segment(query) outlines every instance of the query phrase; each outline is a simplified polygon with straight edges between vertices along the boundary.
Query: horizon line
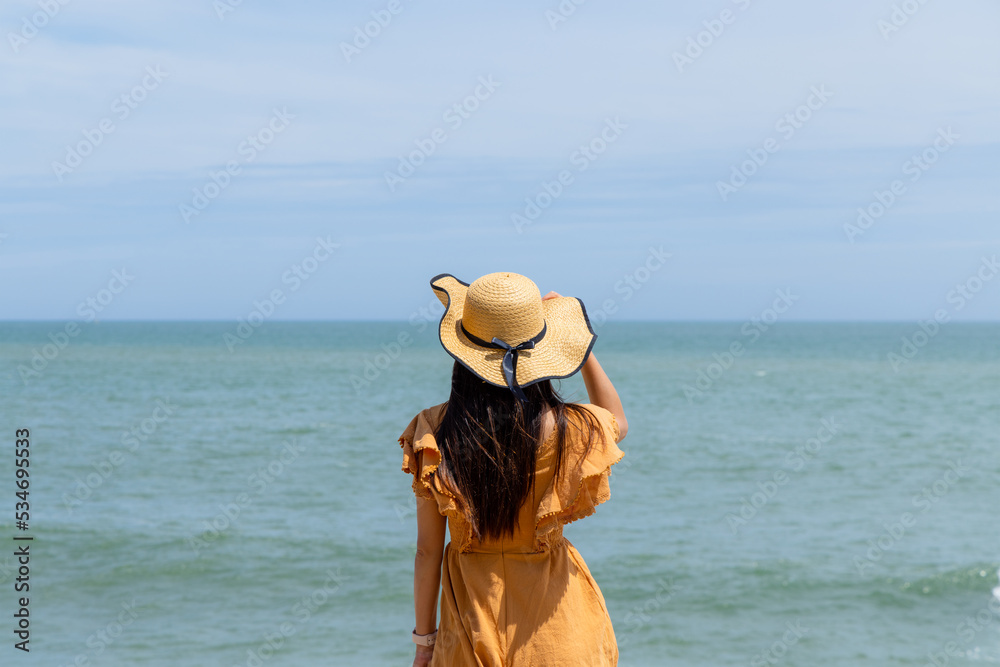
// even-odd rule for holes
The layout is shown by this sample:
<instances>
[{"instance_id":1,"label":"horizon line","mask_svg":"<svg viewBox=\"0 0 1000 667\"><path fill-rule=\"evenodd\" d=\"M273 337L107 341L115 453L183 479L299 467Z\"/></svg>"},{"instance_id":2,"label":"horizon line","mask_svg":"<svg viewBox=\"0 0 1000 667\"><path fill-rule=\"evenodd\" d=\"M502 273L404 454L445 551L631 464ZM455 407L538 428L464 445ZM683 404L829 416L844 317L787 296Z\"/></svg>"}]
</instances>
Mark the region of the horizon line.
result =
<instances>
[{"instance_id":1,"label":"horizon line","mask_svg":"<svg viewBox=\"0 0 1000 667\"><path fill-rule=\"evenodd\" d=\"M238 323L245 320L238 319L182 319L122 318L88 320L53 318L17 319L0 319L0 324L68 323L89 324L159 323L163 324L182 323L227 324ZM782 318L766 325L771 326L786 324L920 324L934 318L910 319L788 319ZM599 326L606 324L702 324L708 323L735 324L754 321L748 318L702 318L698 319L619 319L602 322ZM269 319L262 323L291 323L388 324L411 323L406 319ZM955 324L1000 324L1000 318L993 320L977 319L937 322L942 325ZM440 320L420 320L424 322L432 322Z\"/></svg>"}]
</instances>

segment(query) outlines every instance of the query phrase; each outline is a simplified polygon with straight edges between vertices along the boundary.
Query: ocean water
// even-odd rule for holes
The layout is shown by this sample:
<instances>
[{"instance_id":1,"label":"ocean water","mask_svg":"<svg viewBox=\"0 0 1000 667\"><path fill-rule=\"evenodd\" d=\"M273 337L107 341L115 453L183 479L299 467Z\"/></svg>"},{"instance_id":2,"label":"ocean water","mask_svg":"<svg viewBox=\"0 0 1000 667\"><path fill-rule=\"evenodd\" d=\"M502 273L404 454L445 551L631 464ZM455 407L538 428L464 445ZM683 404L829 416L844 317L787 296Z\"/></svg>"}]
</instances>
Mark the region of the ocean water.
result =
<instances>
[{"instance_id":1,"label":"ocean water","mask_svg":"<svg viewBox=\"0 0 1000 667\"><path fill-rule=\"evenodd\" d=\"M0 495L0 665L409 665L413 655L412 564L416 529L409 475L402 474L398 435L417 411L447 399L451 365L430 326L395 323L266 323L244 341L232 323L80 323L78 336L61 338L66 322L0 323ZM622 395L631 428L611 478L612 498L593 516L565 527L603 590L618 635L622 666L683 665L976 665L1000 663L1000 600L994 597L1000 565L1000 325L951 323L927 336L914 324L777 323L755 337L744 323L611 323L601 326L595 352ZM30 654L14 649L16 594L15 536L30 536ZM30 521L26 532L15 528L14 430L30 429ZM567 400L588 401L579 376L558 383Z\"/></svg>"}]
</instances>

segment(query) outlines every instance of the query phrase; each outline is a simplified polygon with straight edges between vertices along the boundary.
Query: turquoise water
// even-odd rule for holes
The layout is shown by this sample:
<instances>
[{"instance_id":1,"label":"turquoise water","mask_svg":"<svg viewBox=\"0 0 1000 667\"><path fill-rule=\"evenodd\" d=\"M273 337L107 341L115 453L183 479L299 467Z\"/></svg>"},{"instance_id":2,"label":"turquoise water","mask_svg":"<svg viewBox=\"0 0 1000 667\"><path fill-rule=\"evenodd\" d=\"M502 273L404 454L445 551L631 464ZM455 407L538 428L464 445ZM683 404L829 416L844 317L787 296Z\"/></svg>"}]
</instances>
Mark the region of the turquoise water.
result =
<instances>
[{"instance_id":1,"label":"turquoise water","mask_svg":"<svg viewBox=\"0 0 1000 667\"><path fill-rule=\"evenodd\" d=\"M14 548L0 549L0 664L89 665L410 665L415 517L397 438L417 410L446 400L451 366L432 329L402 323L267 323L230 351L223 334L236 334L233 323L79 323L79 335L44 350L66 322L0 323L0 439L7 454L0 458L0 541L30 533L30 655L14 650ZM1000 499L1000 325L951 323L928 338L898 370L886 358L919 330L916 324L776 324L753 341L741 324L611 323L600 327L596 353L622 395L631 427L612 479L612 499L593 516L564 529L586 560L605 595L620 643L621 665L864 665L987 664L1000 662L1000 604L992 603L1000 557L996 515ZM14 432L31 429L30 530L14 527ZM579 376L560 384L569 400L587 401ZM746 344L740 356L724 357L733 342Z\"/></svg>"}]
</instances>

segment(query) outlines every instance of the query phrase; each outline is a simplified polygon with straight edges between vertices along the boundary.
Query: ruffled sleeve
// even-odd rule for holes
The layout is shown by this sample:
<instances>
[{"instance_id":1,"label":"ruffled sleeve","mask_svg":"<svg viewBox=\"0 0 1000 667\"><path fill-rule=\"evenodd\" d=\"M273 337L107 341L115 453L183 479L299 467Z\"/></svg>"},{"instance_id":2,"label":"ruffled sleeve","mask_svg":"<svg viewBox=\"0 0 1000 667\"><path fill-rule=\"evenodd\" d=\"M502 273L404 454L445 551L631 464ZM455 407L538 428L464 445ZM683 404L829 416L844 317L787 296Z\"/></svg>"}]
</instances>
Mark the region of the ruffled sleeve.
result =
<instances>
[{"instance_id":1,"label":"ruffled sleeve","mask_svg":"<svg viewBox=\"0 0 1000 667\"><path fill-rule=\"evenodd\" d=\"M595 415L599 426L592 449L586 458L580 460L584 447L583 434L571 427L567 430L563 466L558 479L554 479L546 490L539 505L536 517L536 537L545 543L545 536L562 525L593 514L597 506L610 498L609 476L613 465L622 460L624 453L617 445L619 427L614 414L602 407L590 404L583 405Z\"/></svg>"},{"instance_id":2,"label":"ruffled sleeve","mask_svg":"<svg viewBox=\"0 0 1000 667\"><path fill-rule=\"evenodd\" d=\"M443 415L446 402L424 410L414 417L399 438L399 443L403 451L401 471L413 475L412 488L416 496L436 500L441 514L461 518L461 512L455 497L442 487L435 474L442 460L435 433Z\"/></svg>"}]
</instances>

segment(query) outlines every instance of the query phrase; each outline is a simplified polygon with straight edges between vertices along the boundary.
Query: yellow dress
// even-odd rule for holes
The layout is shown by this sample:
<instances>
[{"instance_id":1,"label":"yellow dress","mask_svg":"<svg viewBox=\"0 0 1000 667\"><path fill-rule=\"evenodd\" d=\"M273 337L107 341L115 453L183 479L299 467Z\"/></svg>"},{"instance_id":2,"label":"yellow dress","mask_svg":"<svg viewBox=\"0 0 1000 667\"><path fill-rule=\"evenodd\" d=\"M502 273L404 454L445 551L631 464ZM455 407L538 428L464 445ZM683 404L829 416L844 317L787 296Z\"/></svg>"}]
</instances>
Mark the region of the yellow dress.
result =
<instances>
[{"instance_id":1,"label":"yellow dress","mask_svg":"<svg viewBox=\"0 0 1000 667\"><path fill-rule=\"evenodd\" d=\"M484 542L476 540L455 499L442 486L434 473L442 460L434 434L447 404L439 404L416 415L398 440L403 450L402 472L412 473L415 494L437 501L439 510L448 520L450 539L445 549L441 583L440 620L431 667L604 667L618 665L617 641L603 595L578 550L562 535L563 524L594 514L596 505L610 499L609 468L625 456L617 445L618 425L613 413L596 405L585 404L601 425L591 452L584 461L582 436L571 426L567 428L560 480L553 479L556 430L538 450L534 496L522 505L516 536ZM580 419L568 412L569 419Z\"/></svg>"}]
</instances>

